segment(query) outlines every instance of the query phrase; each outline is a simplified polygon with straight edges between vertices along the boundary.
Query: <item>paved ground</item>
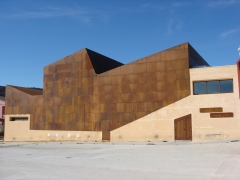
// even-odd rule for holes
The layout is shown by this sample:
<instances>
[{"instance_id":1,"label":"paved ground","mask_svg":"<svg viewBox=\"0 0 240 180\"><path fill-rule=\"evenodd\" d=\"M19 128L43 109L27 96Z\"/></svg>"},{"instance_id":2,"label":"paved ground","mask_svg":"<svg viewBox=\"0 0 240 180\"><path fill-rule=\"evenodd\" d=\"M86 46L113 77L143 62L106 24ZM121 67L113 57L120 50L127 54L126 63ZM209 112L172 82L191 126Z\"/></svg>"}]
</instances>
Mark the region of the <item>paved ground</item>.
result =
<instances>
[{"instance_id":1,"label":"paved ground","mask_svg":"<svg viewBox=\"0 0 240 180\"><path fill-rule=\"evenodd\" d=\"M175 142L141 143L132 142L126 143L78 143L74 142L22 143L12 143L0 142L0 179L75 179L90 180L94 179L101 180L113 180L117 179L132 180L151 179L172 180L176 179L187 180L240 180L240 141L233 142L229 141L224 141L203 143L185 142Z\"/></svg>"}]
</instances>

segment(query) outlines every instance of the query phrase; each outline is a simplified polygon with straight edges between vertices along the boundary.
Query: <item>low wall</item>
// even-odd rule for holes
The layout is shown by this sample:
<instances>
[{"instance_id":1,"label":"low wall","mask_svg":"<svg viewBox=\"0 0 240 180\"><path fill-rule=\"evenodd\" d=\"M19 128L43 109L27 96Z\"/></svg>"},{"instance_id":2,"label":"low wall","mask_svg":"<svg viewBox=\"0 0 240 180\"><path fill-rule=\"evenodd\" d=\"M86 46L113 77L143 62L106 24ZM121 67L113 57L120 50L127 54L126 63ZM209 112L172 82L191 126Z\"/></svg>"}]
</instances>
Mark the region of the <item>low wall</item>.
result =
<instances>
[{"instance_id":1,"label":"low wall","mask_svg":"<svg viewBox=\"0 0 240 180\"><path fill-rule=\"evenodd\" d=\"M64 131L44 130L30 130L30 120L31 116L32 115L28 114L21 115L5 115L5 124L4 141L101 141L102 139L102 132L100 131ZM13 117L28 117L28 121L11 121L9 120Z\"/></svg>"}]
</instances>

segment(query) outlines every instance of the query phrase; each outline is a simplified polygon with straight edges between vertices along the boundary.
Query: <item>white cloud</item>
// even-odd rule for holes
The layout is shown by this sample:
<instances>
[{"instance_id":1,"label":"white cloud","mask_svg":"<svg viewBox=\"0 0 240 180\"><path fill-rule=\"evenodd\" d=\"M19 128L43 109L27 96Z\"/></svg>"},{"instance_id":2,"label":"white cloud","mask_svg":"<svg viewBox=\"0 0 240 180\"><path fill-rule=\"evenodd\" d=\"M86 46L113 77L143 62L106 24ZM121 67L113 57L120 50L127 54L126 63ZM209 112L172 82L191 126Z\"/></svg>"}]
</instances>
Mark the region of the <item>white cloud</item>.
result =
<instances>
[{"instance_id":1,"label":"white cloud","mask_svg":"<svg viewBox=\"0 0 240 180\"><path fill-rule=\"evenodd\" d=\"M171 19L168 23L168 31L167 31L170 35L173 31L173 25L174 21Z\"/></svg>"},{"instance_id":2,"label":"white cloud","mask_svg":"<svg viewBox=\"0 0 240 180\"><path fill-rule=\"evenodd\" d=\"M180 31L183 26L183 22L179 21L175 21L172 19L170 19L168 23L168 27L167 25L168 28L167 33L170 34L174 33L176 31Z\"/></svg>"},{"instance_id":3,"label":"white cloud","mask_svg":"<svg viewBox=\"0 0 240 180\"><path fill-rule=\"evenodd\" d=\"M192 4L189 2L178 2L171 4L175 7L181 7L186 6Z\"/></svg>"},{"instance_id":4,"label":"white cloud","mask_svg":"<svg viewBox=\"0 0 240 180\"><path fill-rule=\"evenodd\" d=\"M225 38L231 35L240 31L240 28L236 28L234 29L221 33L220 37L223 38Z\"/></svg>"},{"instance_id":5,"label":"white cloud","mask_svg":"<svg viewBox=\"0 0 240 180\"><path fill-rule=\"evenodd\" d=\"M151 4L144 4L139 7L142 9L156 9L160 10L164 9L164 6L157 5Z\"/></svg>"},{"instance_id":6,"label":"white cloud","mask_svg":"<svg viewBox=\"0 0 240 180\"><path fill-rule=\"evenodd\" d=\"M1 15L2 18L17 19L28 19L45 18L64 17L77 17L81 19L82 21L86 22L90 21L91 18L98 17L98 16L100 12L91 12L87 11L82 8L70 8L52 7L48 7L46 8L42 8L38 10L34 11L21 11L17 13L7 14Z\"/></svg>"},{"instance_id":7,"label":"white cloud","mask_svg":"<svg viewBox=\"0 0 240 180\"><path fill-rule=\"evenodd\" d=\"M220 0L216 1L213 1L208 3L207 6L212 7L225 6L232 5L240 3L240 1L238 0Z\"/></svg>"},{"instance_id":8,"label":"white cloud","mask_svg":"<svg viewBox=\"0 0 240 180\"><path fill-rule=\"evenodd\" d=\"M114 13L140 13L138 12L142 13L150 11L156 11L163 10L165 7L161 5L155 4L141 4L143 5L129 7L117 8L116 7Z\"/></svg>"},{"instance_id":9,"label":"white cloud","mask_svg":"<svg viewBox=\"0 0 240 180\"><path fill-rule=\"evenodd\" d=\"M84 11L81 10L61 8L45 8L44 10L40 11L24 11L17 13L3 15L3 17L10 18L43 18L54 17L67 16L71 16L75 15L84 14Z\"/></svg>"}]
</instances>

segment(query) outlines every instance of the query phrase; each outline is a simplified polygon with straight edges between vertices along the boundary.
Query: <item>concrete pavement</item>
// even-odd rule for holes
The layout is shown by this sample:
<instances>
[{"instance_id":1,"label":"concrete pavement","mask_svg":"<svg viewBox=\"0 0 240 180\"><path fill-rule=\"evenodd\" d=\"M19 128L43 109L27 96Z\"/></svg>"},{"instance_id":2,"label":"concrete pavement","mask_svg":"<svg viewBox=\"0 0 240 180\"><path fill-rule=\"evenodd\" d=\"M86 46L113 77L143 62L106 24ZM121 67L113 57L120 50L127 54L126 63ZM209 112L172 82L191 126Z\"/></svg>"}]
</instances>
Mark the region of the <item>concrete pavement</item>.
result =
<instances>
[{"instance_id":1,"label":"concrete pavement","mask_svg":"<svg viewBox=\"0 0 240 180\"><path fill-rule=\"evenodd\" d=\"M127 180L138 179L151 179L172 180L176 179L185 180L240 180L240 141L229 141L201 142L140 142L142 143L134 142L121 143L107 142L103 143L87 142L41 142L35 143L31 142L0 142L0 179L58 179L62 180L67 179L74 179L91 180L95 179L102 180L122 179Z\"/></svg>"}]
</instances>

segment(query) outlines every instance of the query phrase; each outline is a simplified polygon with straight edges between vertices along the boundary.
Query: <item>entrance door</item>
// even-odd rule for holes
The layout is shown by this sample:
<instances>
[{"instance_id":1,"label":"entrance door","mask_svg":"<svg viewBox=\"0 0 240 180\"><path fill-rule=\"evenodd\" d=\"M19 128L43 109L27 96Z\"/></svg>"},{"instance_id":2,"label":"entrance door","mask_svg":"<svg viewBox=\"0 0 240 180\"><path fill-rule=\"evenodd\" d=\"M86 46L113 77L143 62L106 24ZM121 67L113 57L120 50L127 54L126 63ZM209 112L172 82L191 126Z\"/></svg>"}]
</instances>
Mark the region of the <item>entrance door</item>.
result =
<instances>
[{"instance_id":1,"label":"entrance door","mask_svg":"<svg viewBox=\"0 0 240 180\"><path fill-rule=\"evenodd\" d=\"M191 118L191 114L184 116L174 120L175 137L175 140L192 140L192 129Z\"/></svg>"},{"instance_id":2,"label":"entrance door","mask_svg":"<svg viewBox=\"0 0 240 180\"><path fill-rule=\"evenodd\" d=\"M102 136L102 140L105 141L110 141L110 124L109 120L105 120L101 122Z\"/></svg>"}]
</instances>

